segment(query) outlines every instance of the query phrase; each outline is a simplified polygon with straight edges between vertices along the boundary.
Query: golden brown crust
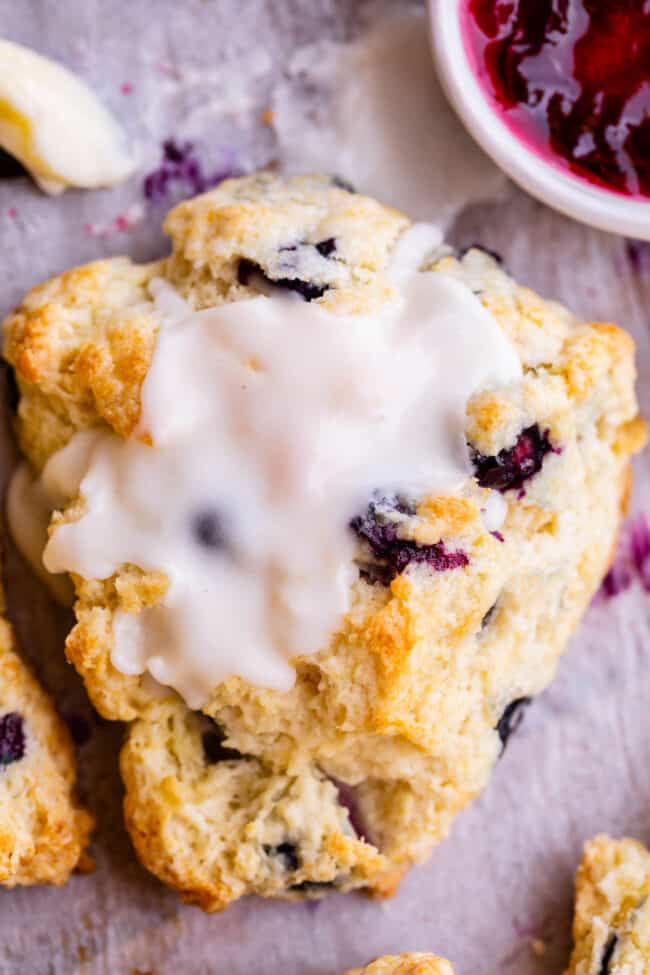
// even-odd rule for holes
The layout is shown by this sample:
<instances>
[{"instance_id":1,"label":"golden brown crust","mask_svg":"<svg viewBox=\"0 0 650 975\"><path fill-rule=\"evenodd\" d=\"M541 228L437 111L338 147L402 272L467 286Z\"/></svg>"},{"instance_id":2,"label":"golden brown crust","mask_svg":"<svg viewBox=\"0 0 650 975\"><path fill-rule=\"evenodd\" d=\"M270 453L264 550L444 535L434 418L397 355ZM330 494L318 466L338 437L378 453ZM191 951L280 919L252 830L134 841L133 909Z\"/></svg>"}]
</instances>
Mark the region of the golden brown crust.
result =
<instances>
[{"instance_id":1,"label":"golden brown crust","mask_svg":"<svg viewBox=\"0 0 650 975\"><path fill-rule=\"evenodd\" d=\"M15 312L6 321L5 357L14 365L19 385L23 394L18 421L22 445L35 467L40 468L50 454L67 442L73 432L103 420L124 436L131 432L138 420L140 387L150 364L157 327L151 312L152 304L146 285L162 269L160 264L136 266L124 257L95 262L72 270L32 289Z\"/></svg>"}]
</instances>

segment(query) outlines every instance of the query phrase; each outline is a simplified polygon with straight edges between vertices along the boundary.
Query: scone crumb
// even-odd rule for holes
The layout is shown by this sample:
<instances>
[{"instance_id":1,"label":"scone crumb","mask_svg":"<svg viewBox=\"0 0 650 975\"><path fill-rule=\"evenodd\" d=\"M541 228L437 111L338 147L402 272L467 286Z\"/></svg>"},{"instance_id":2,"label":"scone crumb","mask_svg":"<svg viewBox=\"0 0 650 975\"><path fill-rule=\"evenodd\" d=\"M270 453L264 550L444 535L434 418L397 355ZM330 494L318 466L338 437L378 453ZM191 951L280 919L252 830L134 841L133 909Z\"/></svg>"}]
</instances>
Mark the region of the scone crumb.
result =
<instances>
[{"instance_id":1,"label":"scone crumb","mask_svg":"<svg viewBox=\"0 0 650 975\"><path fill-rule=\"evenodd\" d=\"M533 938L530 943L530 946L533 954L538 957L542 957L546 952L546 942L540 938Z\"/></svg>"}]
</instances>

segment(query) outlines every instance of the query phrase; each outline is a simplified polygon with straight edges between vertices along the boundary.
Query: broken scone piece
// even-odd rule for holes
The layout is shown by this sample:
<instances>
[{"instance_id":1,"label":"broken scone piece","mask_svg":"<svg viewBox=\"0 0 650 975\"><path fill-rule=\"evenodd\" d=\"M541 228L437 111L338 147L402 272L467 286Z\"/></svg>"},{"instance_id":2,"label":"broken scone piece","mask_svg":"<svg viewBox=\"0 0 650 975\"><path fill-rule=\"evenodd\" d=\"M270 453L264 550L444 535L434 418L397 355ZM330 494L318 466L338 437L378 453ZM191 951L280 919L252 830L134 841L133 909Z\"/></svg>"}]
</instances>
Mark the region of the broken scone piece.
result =
<instances>
[{"instance_id":1,"label":"broken scone piece","mask_svg":"<svg viewBox=\"0 0 650 975\"><path fill-rule=\"evenodd\" d=\"M17 655L12 628L3 615L0 619L0 884L8 886L48 883L59 885L65 883L84 855L89 834L94 824L91 815L78 806L74 797L76 767L72 742L51 701ZM0 589L0 613L4 613L4 597Z\"/></svg>"},{"instance_id":2,"label":"broken scone piece","mask_svg":"<svg viewBox=\"0 0 650 975\"><path fill-rule=\"evenodd\" d=\"M448 961L429 954L421 953L405 953L394 956L383 956L362 968L358 968L345 973L345 975L454 975L452 967Z\"/></svg>"},{"instance_id":3,"label":"broken scone piece","mask_svg":"<svg viewBox=\"0 0 650 975\"><path fill-rule=\"evenodd\" d=\"M585 844L582 860L576 875L576 902L573 929L574 949L566 975L648 975L650 971L650 852L640 843L631 839L616 840L601 834Z\"/></svg>"},{"instance_id":4,"label":"broken scone piece","mask_svg":"<svg viewBox=\"0 0 650 975\"><path fill-rule=\"evenodd\" d=\"M50 572L70 571L76 590L76 621L65 648L104 717L132 722L122 756L127 824L142 862L190 902L217 911L247 893L296 899L365 887L378 896L390 894L408 867L425 859L464 806L479 793L531 699L550 683L560 656L610 563L629 489L631 456L645 440L635 396L634 344L626 332L608 323L586 322L516 283L494 257L476 248L457 254L441 245L438 232L324 177L284 178L265 173L234 180L175 208L165 221L173 253L161 262L140 267L121 257L74 269L33 289L5 323L5 356L14 368L20 393L16 427L43 524L51 520L43 561Z\"/></svg>"}]
</instances>

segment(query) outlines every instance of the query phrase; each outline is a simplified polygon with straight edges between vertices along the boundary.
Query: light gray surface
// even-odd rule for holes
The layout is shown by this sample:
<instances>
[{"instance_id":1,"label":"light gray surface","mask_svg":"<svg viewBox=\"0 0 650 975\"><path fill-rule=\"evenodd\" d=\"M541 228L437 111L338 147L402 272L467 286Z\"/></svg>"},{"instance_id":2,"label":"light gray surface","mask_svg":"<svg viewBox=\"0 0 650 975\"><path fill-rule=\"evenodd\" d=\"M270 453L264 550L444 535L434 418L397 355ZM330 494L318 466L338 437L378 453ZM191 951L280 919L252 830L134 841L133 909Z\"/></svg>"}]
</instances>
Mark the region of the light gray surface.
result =
<instances>
[{"instance_id":1,"label":"light gray surface","mask_svg":"<svg viewBox=\"0 0 650 975\"><path fill-rule=\"evenodd\" d=\"M0 975L130 975L134 969L159 975L331 975L384 952L432 949L453 959L459 974L559 975L568 957L573 874L582 841L599 830L631 834L650 842L649 708L650 597L636 590L591 610L551 689L538 699L496 770L488 790L465 814L428 864L412 872L394 900L382 906L358 896L334 897L316 907L247 900L214 917L183 906L135 863L119 817L120 787L115 765L120 729L102 722L81 752L82 784L100 826L93 846L98 870L60 890L43 889L0 892ZM266 163L274 153L273 132L255 121L294 47L324 36L343 37L355 27L355 0L238 0L65 0L0 0L2 34L59 55L89 78L138 139L143 157L153 159L162 135L202 133L204 156L218 163L231 153L246 167ZM465 213L451 236L462 245L478 240L501 251L514 274L547 295L562 299L586 316L617 320L631 329L639 345L641 399L650 415L650 262L638 273L627 258L623 241L572 224L512 190L505 202ZM140 259L164 252L158 225L164 209L151 211L133 233L99 239L83 233L84 223L112 220L140 195L137 179L120 190L47 199L25 183L0 183L0 316L33 283L70 265L107 253L127 252ZM77 680L60 658L66 619L57 618L16 558L10 559L11 605L29 652L67 709L85 707ZM239 83L245 121L224 118L212 99ZM166 82L158 63L201 67L205 84ZM650 512L648 455L637 464L636 507ZM538 960L529 949L531 936L546 940L547 954ZM260 72L260 42L272 56L269 71ZM9 469L11 450L8 435L3 438L4 471ZM124 81L135 85L131 96L119 93ZM18 219L6 216L8 207L18 208Z\"/></svg>"}]
</instances>

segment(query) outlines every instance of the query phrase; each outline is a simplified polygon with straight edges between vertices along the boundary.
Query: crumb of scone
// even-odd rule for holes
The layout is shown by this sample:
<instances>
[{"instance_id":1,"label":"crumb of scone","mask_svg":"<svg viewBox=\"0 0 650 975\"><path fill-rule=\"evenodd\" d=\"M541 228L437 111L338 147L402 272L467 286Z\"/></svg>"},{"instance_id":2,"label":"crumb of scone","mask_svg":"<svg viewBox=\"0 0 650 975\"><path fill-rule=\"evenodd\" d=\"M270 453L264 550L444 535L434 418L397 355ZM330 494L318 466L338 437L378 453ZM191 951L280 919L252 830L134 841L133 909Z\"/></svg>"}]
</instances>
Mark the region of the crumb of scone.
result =
<instances>
[{"instance_id":1,"label":"crumb of scone","mask_svg":"<svg viewBox=\"0 0 650 975\"><path fill-rule=\"evenodd\" d=\"M84 852L94 823L91 815L77 804L74 794L76 767L73 745L65 725L56 713L52 702L20 659L11 626L4 617L4 597L0 588L0 884L9 887L44 883L60 885L66 882L73 871L92 869L92 859Z\"/></svg>"},{"instance_id":2,"label":"crumb of scone","mask_svg":"<svg viewBox=\"0 0 650 975\"><path fill-rule=\"evenodd\" d=\"M422 953L406 953L401 955L391 956L382 956L364 967L349 971L344 975L454 975L453 968L449 962L433 955Z\"/></svg>"},{"instance_id":3,"label":"crumb of scone","mask_svg":"<svg viewBox=\"0 0 650 975\"><path fill-rule=\"evenodd\" d=\"M599 835L585 844L583 855L576 877L576 900L573 927L574 948L566 975L647 975L650 969L650 853L642 844L632 839L613 839L605 835Z\"/></svg>"}]
</instances>

